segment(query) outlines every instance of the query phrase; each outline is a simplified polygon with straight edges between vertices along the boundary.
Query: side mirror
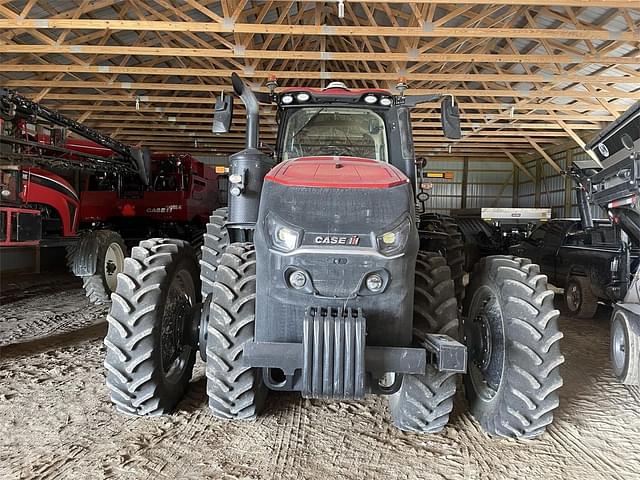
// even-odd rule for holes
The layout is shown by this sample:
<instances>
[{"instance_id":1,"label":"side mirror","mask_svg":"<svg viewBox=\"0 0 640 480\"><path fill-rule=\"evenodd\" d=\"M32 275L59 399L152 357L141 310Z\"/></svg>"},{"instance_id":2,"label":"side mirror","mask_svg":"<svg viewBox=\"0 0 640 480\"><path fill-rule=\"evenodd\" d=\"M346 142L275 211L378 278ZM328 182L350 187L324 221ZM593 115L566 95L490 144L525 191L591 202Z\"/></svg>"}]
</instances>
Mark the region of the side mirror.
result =
<instances>
[{"instance_id":1,"label":"side mirror","mask_svg":"<svg viewBox=\"0 0 640 480\"><path fill-rule=\"evenodd\" d=\"M231 95L225 95L216 101L212 128L212 133L221 134L229 132L233 115L233 99Z\"/></svg>"},{"instance_id":2,"label":"side mirror","mask_svg":"<svg viewBox=\"0 0 640 480\"><path fill-rule=\"evenodd\" d=\"M461 133L459 111L458 106L454 104L453 96L446 96L442 99L441 106L441 122L443 131L445 136L450 139L456 140L462 137Z\"/></svg>"}]
</instances>

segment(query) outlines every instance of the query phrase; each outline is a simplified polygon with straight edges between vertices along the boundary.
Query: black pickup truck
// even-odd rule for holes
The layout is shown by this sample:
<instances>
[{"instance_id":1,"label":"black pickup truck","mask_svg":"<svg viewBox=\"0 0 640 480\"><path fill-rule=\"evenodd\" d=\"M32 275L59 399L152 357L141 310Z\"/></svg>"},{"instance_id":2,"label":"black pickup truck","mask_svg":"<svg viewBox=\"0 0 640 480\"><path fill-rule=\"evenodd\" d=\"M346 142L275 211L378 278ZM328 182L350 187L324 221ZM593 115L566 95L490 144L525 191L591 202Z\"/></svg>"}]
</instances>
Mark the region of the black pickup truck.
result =
<instances>
[{"instance_id":1,"label":"black pickup truck","mask_svg":"<svg viewBox=\"0 0 640 480\"><path fill-rule=\"evenodd\" d=\"M540 265L541 272L547 275L549 282L557 287L564 288L566 309L574 316L580 318L590 318L594 316L599 300L609 303L622 300L625 294L622 280L626 267L621 264L625 257L621 251L620 229L615 227L607 220L594 220L594 229L583 230L580 219L554 219L537 227L526 240L510 248L510 254L528 258ZM639 251L636 245L632 244L630 272L634 273L637 267Z\"/></svg>"}]
</instances>

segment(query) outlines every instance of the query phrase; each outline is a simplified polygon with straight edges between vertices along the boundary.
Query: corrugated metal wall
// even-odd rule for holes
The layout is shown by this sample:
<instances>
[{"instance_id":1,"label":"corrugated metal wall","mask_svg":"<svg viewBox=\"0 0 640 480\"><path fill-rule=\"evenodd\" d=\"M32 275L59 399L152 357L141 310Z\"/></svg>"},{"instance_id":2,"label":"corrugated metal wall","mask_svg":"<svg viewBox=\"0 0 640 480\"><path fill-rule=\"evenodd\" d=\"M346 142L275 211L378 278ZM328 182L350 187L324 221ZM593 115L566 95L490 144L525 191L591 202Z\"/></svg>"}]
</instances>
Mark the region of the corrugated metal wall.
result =
<instances>
[{"instance_id":1,"label":"corrugated metal wall","mask_svg":"<svg viewBox=\"0 0 640 480\"><path fill-rule=\"evenodd\" d=\"M537 189L534 181L520 171L517 189L518 207L552 207L552 218L561 218L565 217L578 218L579 214L574 191L575 184L571 181L567 181L566 177L556 172L554 168L544 159L540 157L523 164L532 176L536 179L536 169L539 168L540 181ZM567 168L568 156L575 162L589 160L588 156L581 148L577 147L572 149L551 155L550 156L563 171ZM606 218L606 213L595 205L592 209L594 218ZM567 194L571 196L568 202L565 198ZM569 182L570 190L566 189ZM536 192L538 197L536 202ZM565 207L570 206L569 210Z\"/></svg>"},{"instance_id":2,"label":"corrugated metal wall","mask_svg":"<svg viewBox=\"0 0 640 480\"><path fill-rule=\"evenodd\" d=\"M466 194L466 206L462 206L463 169L464 161L445 160L429 161L424 171L435 172L454 172L454 180L438 179L425 179L425 181L433 183L433 188L430 193L431 197L426 206L431 211L448 214L451 209L489 207L512 207L513 165L510 161L475 160L469 157Z\"/></svg>"}]
</instances>

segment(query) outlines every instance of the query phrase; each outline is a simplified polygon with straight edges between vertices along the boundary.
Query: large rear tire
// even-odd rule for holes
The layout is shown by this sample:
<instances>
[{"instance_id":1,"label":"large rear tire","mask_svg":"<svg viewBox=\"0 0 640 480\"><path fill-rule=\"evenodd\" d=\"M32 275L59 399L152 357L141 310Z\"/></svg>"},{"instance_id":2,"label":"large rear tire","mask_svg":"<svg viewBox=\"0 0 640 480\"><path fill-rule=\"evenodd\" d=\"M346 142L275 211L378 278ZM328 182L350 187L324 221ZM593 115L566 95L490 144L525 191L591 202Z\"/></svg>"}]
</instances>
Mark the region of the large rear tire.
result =
<instances>
[{"instance_id":1,"label":"large rear tire","mask_svg":"<svg viewBox=\"0 0 640 480\"><path fill-rule=\"evenodd\" d=\"M123 271L127 249L123 239L118 233L110 230L98 230L85 233L78 243L67 248L67 258L69 265L92 261L95 257L95 274L81 277L86 295L93 304L110 304L110 295L116 288L118 273ZM91 270L87 265L86 269Z\"/></svg>"},{"instance_id":2,"label":"large rear tire","mask_svg":"<svg viewBox=\"0 0 640 480\"><path fill-rule=\"evenodd\" d=\"M210 217L206 229L203 241L201 260L201 268L202 296L204 298L212 292L216 269L222 253L229 243L229 234L226 225L228 218L228 208L224 207L215 210Z\"/></svg>"},{"instance_id":3,"label":"large rear tire","mask_svg":"<svg viewBox=\"0 0 640 480\"><path fill-rule=\"evenodd\" d=\"M422 433L436 433L442 430L448 422L453 406L453 398L456 392L455 374L448 372L440 372L429 364L424 375L404 375L399 391L389 397L389 406L394 425L401 430ZM419 252L416 264L414 302L414 328L420 333L436 333L449 335L457 339L458 331L457 303L451 273L445 259L440 254Z\"/></svg>"},{"instance_id":4,"label":"large rear tire","mask_svg":"<svg viewBox=\"0 0 640 480\"><path fill-rule=\"evenodd\" d=\"M119 411L134 415L159 415L169 413L182 398L190 380L197 350L189 343L189 335L192 330L193 308L200 298L200 289L196 256L189 244L183 240L151 239L140 242L139 246L132 249L131 257L125 260L124 270L118 278L117 287L112 297L113 301L108 318L108 332L104 342L107 349L105 364L107 371L106 381L111 399Z\"/></svg>"},{"instance_id":5,"label":"large rear tire","mask_svg":"<svg viewBox=\"0 0 640 480\"><path fill-rule=\"evenodd\" d=\"M447 264L450 268L451 272L451 278L453 279L455 287L455 294L459 304L461 304L465 296L465 288L464 281L466 257L465 250L465 246L462 233L455 220L452 217L441 215L441 224L443 229L449 236L449 242L446 249L446 256Z\"/></svg>"},{"instance_id":6,"label":"large rear tire","mask_svg":"<svg viewBox=\"0 0 640 480\"><path fill-rule=\"evenodd\" d=\"M207 334L206 363L207 391L210 409L215 417L227 420L254 420L262 409L268 391L262 380L261 370L245 366L243 359L243 351L246 344L254 340L256 273L255 249L251 243L233 243L226 247L220 258L213 286Z\"/></svg>"},{"instance_id":7,"label":"large rear tire","mask_svg":"<svg viewBox=\"0 0 640 480\"><path fill-rule=\"evenodd\" d=\"M443 233L447 235L446 239L429 238L428 233L426 238L421 238L420 248L422 251L439 252L444 256L451 271L451 277L454 282L456 298L461 305L465 295L464 275L465 277L465 245L461 231L453 218L445 215L429 213L420 215L420 230L427 232L438 232Z\"/></svg>"},{"instance_id":8,"label":"large rear tire","mask_svg":"<svg viewBox=\"0 0 640 480\"><path fill-rule=\"evenodd\" d=\"M559 369L565 359L560 353L559 342L562 337L557 324L559 313L553 306L553 292L547 288L547 277L539 273L539 267L528 260L510 256L494 256L481 259L471 277L469 292L463 311L463 336L468 349L468 373L465 377L465 390L472 414L491 436L532 438L542 434L553 419L553 411L559 404L557 391L563 384Z\"/></svg>"}]
</instances>

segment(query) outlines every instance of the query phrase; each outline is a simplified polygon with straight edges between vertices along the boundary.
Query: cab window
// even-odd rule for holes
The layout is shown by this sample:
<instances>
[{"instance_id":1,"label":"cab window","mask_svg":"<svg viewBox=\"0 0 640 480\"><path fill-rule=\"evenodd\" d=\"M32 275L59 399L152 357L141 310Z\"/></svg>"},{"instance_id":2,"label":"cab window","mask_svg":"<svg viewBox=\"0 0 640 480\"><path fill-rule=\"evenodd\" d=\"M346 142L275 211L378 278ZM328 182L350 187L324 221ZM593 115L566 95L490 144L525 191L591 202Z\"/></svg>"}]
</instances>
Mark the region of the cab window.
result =
<instances>
[{"instance_id":1,"label":"cab window","mask_svg":"<svg viewBox=\"0 0 640 480\"><path fill-rule=\"evenodd\" d=\"M371 110L360 108L338 107L304 107L296 110L288 116L282 144L282 157L285 161L295 158L307 156L345 156L367 158L385 162L389 161L386 131L384 122L380 115Z\"/></svg>"}]
</instances>

